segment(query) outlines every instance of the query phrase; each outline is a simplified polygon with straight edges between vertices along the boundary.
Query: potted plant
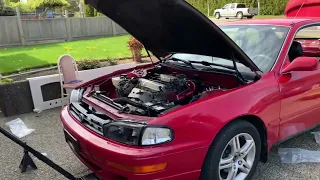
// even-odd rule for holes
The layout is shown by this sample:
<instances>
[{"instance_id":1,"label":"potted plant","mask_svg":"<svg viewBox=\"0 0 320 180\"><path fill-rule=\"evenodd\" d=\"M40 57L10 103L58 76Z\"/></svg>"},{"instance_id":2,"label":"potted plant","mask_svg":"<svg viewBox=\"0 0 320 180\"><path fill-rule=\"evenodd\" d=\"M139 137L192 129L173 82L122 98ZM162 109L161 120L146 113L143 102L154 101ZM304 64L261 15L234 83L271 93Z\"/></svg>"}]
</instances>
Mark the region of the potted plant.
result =
<instances>
[{"instance_id":1,"label":"potted plant","mask_svg":"<svg viewBox=\"0 0 320 180\"><path fill-rule=\"evenodd\" d=\"M133 37L131 37L128 41L128 45L131 51L134 63L135 62L142 62L142 53L141 53L143 48L143 44Z\"/></svg>"}]
</instances>

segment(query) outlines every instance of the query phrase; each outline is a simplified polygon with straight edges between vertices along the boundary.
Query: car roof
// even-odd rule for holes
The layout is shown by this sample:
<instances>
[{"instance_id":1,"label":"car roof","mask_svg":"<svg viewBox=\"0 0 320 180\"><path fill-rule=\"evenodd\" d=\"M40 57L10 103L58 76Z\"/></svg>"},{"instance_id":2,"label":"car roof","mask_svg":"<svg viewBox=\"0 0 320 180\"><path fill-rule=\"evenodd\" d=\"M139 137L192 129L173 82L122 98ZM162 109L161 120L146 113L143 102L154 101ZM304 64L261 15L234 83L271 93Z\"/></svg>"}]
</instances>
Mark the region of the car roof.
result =
<instances>
[{"instance_id":1,"label":"car roof","mask_svg":"<svg viewBox=\"0 0 320 180\"><path fill-rule=\"evenodd\" d=\"M268 25L287 26L291 26L293 22L294 24L299 23L307 21L311 23L314 22L319 22L320 24L320 19L318 18L275 18L271 19L257 19L239 20L231 21L220 23L218 24L221 25L236 25L247 24Z\"/></svg>"}]
</instances>

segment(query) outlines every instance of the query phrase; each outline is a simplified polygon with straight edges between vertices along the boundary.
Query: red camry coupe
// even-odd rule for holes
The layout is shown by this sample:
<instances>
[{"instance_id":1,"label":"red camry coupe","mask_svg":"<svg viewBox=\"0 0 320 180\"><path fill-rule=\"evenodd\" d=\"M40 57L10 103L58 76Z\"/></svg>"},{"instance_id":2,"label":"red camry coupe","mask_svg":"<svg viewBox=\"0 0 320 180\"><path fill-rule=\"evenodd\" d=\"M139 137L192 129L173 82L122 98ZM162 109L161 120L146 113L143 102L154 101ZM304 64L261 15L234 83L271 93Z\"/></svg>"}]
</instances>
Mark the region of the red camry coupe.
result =
<instances>
[{"instance_id":1,"label":"red camry coupe","mask_svg":"<svg viewBox=\"0 0 320 180\"><path fill-rule=\"evenodd\" d=\"M270 148L275 144L316 126L319 122L320 108L320 86L319 53L305 52L300 42L309 41L316 42L320 21L312 19L279 19L235 21L217 25L183 0L86 0L89 4L115 21L141 42L160 61L134 68L121 70L88 82L72 91L69 104L60 112L67 142L80 160L102 179L129 180L145 179L188 180L247 180L251 178L259 161L266 162Z\"/></svg>"}]
</instances>

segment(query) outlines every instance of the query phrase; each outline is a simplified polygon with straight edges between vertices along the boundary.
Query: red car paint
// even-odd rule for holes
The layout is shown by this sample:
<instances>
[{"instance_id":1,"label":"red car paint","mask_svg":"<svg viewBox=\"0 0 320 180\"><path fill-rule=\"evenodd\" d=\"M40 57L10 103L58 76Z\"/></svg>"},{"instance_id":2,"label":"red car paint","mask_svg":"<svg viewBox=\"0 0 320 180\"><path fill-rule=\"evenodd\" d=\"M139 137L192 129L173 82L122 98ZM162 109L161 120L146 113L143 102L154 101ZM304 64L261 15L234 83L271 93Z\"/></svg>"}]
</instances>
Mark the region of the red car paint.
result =
<instances>
[{"instance_id":1,"label":"red car paint","mask_svg":"<svg viewBox=\"0 0 320 180\"><path fill-rule=\"evenodd\" d=\"M105 113L112 118L128 118L138 120L147 120L149 124L170 126L173 130L175 138L172 142L160 145L148 147L133 147L112 141L97 135L83 126L71 117L66 106L61 113L61 117L64 128L78 141L83 149L83 152L77 155L83 163L98 175L106 179L172 179L179 180L198 179L205 156L210 145L220 130L230 122L238 118L245 119L261 127L260 132L266 134L266 139L262 139L266 145L265 149L267 153L274 144L291 136L301 132L318 124L317 116L320 112L320 69L308 72L304 71L297 71L285 74L280 73L289 63L287 54L297 31L303 26L320 22L312 19L275 19L273 20L262 20L236 21L225 24L233 24L265 24L287 26L291 28L276 63L271 71L262 75L261 79L256 82L225 92L220 92L212 95L156 118L144 117L126 114L120 114L113 108L93 98L84 96L84 100L95 108ZM159 172L146 174L135 174L117 170L106 165L108 161L129 166L137 166L150 165L167 162L167 169ZM133 70L129 69L116 72L87 83L87 84L119 74ZM231 87L235 82L232 78L229 80L223 79L224 84ZM208 81L215 78L206 77ZM216 78L221 82L221 78Z\"/></svg>"},{"instance_id":2,"label":"red car paint","mask_svg":"<svg viewBox=\"0 0 320 180\"><path fill-rule=\"evenodd\" d=\"M305 17L320 17L320 13L319 11L320 5L320 1L318 0L289 0L289 1L287 4L284 14L288 17L300 17L298 18Z\"/></svg>"},{"instance_id":3,"label":"red car paint","mask_svg":"<svg viewBox=\"0 0 320 180\"><path fill-rule=\"evenodd\" d=\"M296 41L301 43L303 50L305 56L318 57L320 57L320 39L297 39Z\"/></svg>"}]
</instances>

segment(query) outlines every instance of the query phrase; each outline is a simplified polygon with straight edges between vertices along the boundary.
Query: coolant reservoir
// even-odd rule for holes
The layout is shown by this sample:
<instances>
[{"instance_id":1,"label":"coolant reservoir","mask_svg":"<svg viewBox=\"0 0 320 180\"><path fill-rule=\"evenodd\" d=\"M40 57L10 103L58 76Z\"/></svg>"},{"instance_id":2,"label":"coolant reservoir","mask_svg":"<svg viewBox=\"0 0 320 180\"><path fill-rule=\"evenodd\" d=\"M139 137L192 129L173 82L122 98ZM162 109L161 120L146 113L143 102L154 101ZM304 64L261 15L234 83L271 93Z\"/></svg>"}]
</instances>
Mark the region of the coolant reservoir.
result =
<instances>
[{"instance_id":1,"label":"coolant reservoir","mask_svg":"<svg viewBox=\"0 0 320 180\"><path fill-rule=\"evenodd\" d=\"M112 80L112 84L117 88L119 88L119 82L121 81L121 77L113 77Z\"/></svg>"}]
</instances>

